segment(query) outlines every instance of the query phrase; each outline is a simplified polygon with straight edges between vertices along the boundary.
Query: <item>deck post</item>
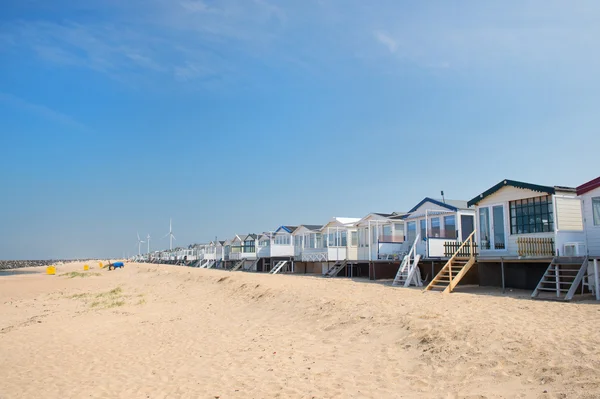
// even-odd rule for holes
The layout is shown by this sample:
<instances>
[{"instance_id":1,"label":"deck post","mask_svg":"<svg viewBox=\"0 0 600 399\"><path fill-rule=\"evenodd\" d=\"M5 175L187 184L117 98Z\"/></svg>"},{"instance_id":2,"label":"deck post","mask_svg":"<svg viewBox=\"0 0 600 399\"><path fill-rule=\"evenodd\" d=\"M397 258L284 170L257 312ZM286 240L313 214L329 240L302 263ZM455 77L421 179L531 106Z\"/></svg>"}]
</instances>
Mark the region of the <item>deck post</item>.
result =
<instances>
[{"instance_id":1,"label":"deck post","mask_svg":"<svg viewBox=\"0 0 600 399\"><path fill-rule=\"evenodd\" d=\"M502 292L504 295L505 291L505 274L503 258L501 256L501 269L502 287Z\"/></svg>"},{"instance_id":2,"label":"deck post","mask_svg":"<svg viewBox=\"0 0 600 399\"><path fill-rule=\"evenodd\" d=\"M432 278L432 281L435 276L435 272L434 261L431 262L432 271L432 275L431 280Z\"/></svg>"},{"instance_id":3,"label":"deck post","mask_svg":"<svg viewBox=\"0 0 600 399\"><path fill-rule=\"evenodd\" d=\"M594 273L596 300L600 300L600 279L599 272L598 259L594 259Z\"/></svg>"},{"instance_id":4,"label":"deck post","mask_svg":"<svg viewBox=\"0 0 600 399\"><path fill-rule=\"evenodd\" d=\"M556 296L559 297L560 297L561 294L560 285L559 264L556 264L555 267L556 285L556 291L557 289Z\"/></svg>"}]
</instances>

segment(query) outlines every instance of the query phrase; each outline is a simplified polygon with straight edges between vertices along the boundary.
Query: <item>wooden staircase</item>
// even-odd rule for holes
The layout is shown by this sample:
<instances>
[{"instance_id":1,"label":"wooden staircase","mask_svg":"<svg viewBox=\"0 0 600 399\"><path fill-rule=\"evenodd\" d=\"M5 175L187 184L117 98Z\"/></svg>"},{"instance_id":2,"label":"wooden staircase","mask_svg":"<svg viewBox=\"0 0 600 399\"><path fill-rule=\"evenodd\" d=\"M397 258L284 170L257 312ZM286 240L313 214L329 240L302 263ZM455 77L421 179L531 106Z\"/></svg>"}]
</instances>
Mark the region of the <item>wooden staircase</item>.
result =
<instances>
[{"instance_id":1,"label":"wooden staircase","mask_svg":"<svg viewBox=\"0 0 600 399\"><path fill-rule=\"evenodd\" d=\"M252 271L256 271L256 268L260 260L260 258L258 258L254 260L246 270L252 272Z\"/></svg>"},{"instance_id":2,"label":"wooden staircase","mask_svg":"<svg viewBox=\"0 0 600 399\"><path fill-rule=\"evenodd\" d=\"M208 261L207 261L203 267L209 269L215 266L217 262L214 260L210 260Z\"/></svg>"},{"instance_id":3,"label":"wooden staircase","mask_svg":"<svg viewBox=\"0 0 600 399\"><path fill-rule=\"evenodd\" d=\"M237 261L230 270L231 272L236 271L242 268L245 263L245 259L241 259Z\"/></svg>"},{"instance_id":4,"label":"wooden staircase","mask_svg":"<svg viewBox=\"0 0 600 399\"><path fill-rule=\"evenodd\" d=\"M417 245L420 239L420 233L418 233L407 255L403 259L392 284L394 286L401 286L408 287L412 284L419 287L423 286L420 274L420 270L417 265L421 257L421 255L416 254Z\"/></svg>"},{"instance_id":5,"label":"wooden staircase","mask_svg":"<svg viewBox=\"0 0 600 399\"><path fill-rule=\"evenodd\" d=\"M425 291L429 291L434 290L446 293L451 293L462 279L476 262L474 236L475 238L475 231L473 231L465 241L460 245L458 249L425 289Z\"/></svg>"},{"instance_id":6,"label":"wooden staircase","mask_svg":"<svg viewBox=\"0 0 600 399\"><path fill-rule=\"evenodd\" d=\"M542 299L553 300L570 301L573 297L577 289L580 285L588 269L588 257L554 257L548 268L531 296L532 299Z\"/></svg>"},{"instance_id":7,"label":"wooden staircase","mask_svg":"<svg viewBox=\"0 0 600 399\"><path fill-rule=\"evenodd\" d=\"M288 261L279 261L275 266L269 273L272 274L276 274L280 272L283 268L283 267L287 265Z\"/></svg>"},{"instance_id":8,"label":"wooden staircase","mask_svg":"<svg viewBox=\"0 0 600 399\"><path fill-rule=\"evenodd\" d=\"M336 277L340 272L343 268L347 266L348 262L347 260L342 260L344 261L338 261L322 275L325 277Z\"/></svg>"}]
</instances>

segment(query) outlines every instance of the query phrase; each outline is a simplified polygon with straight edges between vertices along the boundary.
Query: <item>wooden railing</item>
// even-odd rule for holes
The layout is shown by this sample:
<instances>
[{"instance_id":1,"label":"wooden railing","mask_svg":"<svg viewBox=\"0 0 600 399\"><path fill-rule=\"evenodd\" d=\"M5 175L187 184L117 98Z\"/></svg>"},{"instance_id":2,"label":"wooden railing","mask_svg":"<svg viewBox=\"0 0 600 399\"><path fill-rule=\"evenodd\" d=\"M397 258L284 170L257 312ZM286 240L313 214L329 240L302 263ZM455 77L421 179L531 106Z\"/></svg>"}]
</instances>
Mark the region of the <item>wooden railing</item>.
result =
<instances>
[{"instance_id":1,"label":"wooden railing","mask_svg":"<svg viewBox=\"0 0 600 399\"><path fill-rule=\"evenodd\" d=\"M477 243L473 240L468 240L464 242L452 241L448 241L444 243L444 253L445 257L451 257L455 255L459 257L471 257L471 253L472 251L474 256L478 256L478 247ZM469 242L469 245L463 245L467 242Z\"/></svg>"},{"instance_id":2,"label":"wooden railing","mask_svg":"<svg viewBox=\"0 0 600 399\"><path fill-rule=\"evenodd\" d=\"M519 237L517 240L518 250L518 256L544 256L553 257L555 252L554 243L554 239L552 238Z\"/></svg>"}]
</instances>

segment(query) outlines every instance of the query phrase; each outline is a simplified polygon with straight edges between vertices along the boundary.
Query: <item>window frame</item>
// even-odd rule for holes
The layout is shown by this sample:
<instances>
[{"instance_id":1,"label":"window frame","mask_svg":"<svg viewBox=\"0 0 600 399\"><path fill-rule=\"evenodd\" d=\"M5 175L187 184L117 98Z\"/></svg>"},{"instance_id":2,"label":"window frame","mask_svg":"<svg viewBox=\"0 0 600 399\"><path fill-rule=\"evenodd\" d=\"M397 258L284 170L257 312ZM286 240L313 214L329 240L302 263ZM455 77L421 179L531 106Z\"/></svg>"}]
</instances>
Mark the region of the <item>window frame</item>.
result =
<instances>
[{"instance_id":1,"label":"window frame","mask_svg":"<svg viewBox=\"0 0 600 399\"><path fill-rule=\"evenodd\" d=\"M537 234L542 233L553 233L555 229L554 200L553 195L545 195L509 201L508 204L510 232L511 235ZM544 222L544 217L546 217L547 223Z\"/></svg>"},{"instance_id":2,"label":"window frame","mask_svg":"<svg viewBox=\"0 0 600 399\"><path fill-rule=\"evenodd\" d=\"M600 196L597 197L592 197L590 198L591 202L592 222L594 227L600 227L600 214L597 221L596 216L596 215L594 212L594 202L597 202L599 207L600 205Z\"/></svg>"}]
</instances>

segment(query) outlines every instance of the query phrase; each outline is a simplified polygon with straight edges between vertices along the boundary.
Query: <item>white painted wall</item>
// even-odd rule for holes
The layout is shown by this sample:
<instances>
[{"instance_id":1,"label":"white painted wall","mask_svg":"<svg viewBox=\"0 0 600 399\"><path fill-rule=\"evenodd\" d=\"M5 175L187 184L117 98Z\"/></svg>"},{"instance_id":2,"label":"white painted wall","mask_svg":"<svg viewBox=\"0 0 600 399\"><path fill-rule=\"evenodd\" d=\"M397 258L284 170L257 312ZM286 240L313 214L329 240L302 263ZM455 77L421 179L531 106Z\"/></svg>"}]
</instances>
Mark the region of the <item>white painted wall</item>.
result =
<instances>
[{"instance_id":1,"label":"white painted wall","mask_svg":"<svg viewBox=\"0 0 600 399\"><path fill-rule=\"evenodd\" d=\"M588 254L595 257L600 256L600 226L594 226L593 214L592 211L592 198L596 197L600 197L600 188L597 188L581 196L583 209L585 231Z\"/></svg>"}]
</instances>

